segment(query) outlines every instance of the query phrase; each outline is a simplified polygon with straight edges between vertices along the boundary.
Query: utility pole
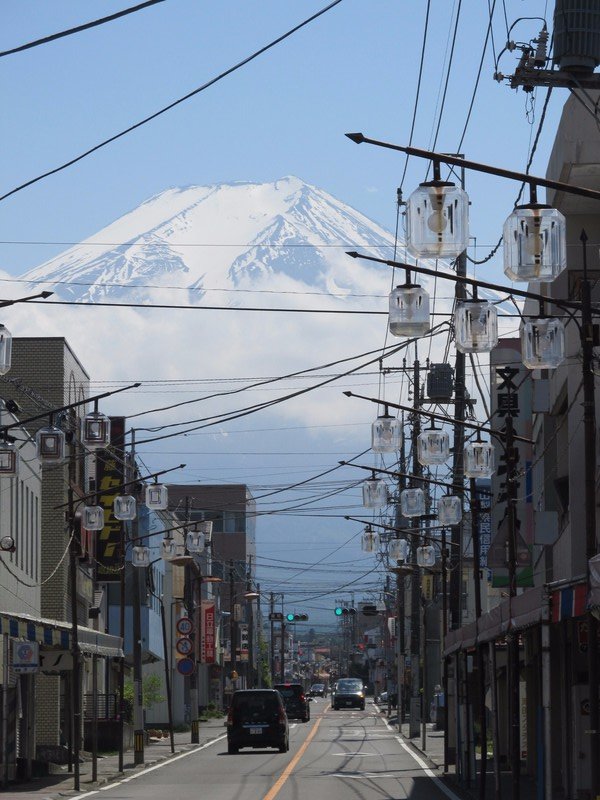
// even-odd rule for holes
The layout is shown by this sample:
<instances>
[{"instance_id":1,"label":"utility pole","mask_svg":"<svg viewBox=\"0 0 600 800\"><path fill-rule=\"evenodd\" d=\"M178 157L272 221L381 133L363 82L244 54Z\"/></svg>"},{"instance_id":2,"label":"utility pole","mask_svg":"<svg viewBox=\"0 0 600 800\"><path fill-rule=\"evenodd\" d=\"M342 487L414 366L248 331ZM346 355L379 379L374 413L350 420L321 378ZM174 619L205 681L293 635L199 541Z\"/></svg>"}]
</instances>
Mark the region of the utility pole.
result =
<instances>
[{"instance_id":1,"label":"utility pole","mask_svg":"<svg viewBox=\"0 0 600 800\"><path fill-rule=\"evenodd\" d=\"M478 697L481 753L480 770L479 795L480 800L485 800L486 788L487 758L487 727L485 697L485 667L483 645L477 642L476 647L477 673L478 677ZM475 615L477 622L481 618L482 610L481 592L479 518L479 503L475 478L470 478L470 487L471 533L472 539L474 566L473 575L474 581Z\"/></svg>"},{"instance_id":2,"label":"utility pole","mask_svg":"<svg viewBox=\"0 0 600 800\"><path fill-rule=\"evenodd\" d=\"M597 554L596 521L596 453L595 378L593 368L593 353L594 337L591 304L591 290L587 265L587 234L583 229L580 238L582 245L583 280L581 290L582 307L580 332L582 351L584 426L585 506L586 559L588 587L591 587L590 560ZM598 641L598 622L593 613L589 610L586 615L588 630L588 683L589 689L590 767L591 797L596 798L600 795L600 735Z\"/></svg>"},{"instance_id":3,"label":"utility pole","mask_svg":"<svg viewBox=\"0 0 600 800\"><path fill-rule=\"evenodd\" d=\"M144 720L142 674L141 607L141 599L139 569L130 566L132 577L133 654L133 687L134 691L133 706L134 748L134 764L139 765L144 764ZM135 476L135 429L132 429L131 449L128 480L133 480ZM132 538L137 542L138 524L137 512L135 518L132 522Z\"/></svg>"},{"instance_id":4,"label":"utility pole","mask_svg":"<svg viewBox=\"0 0 600 800\"><path fill-rule=\"evenodd\" d=\"M412 538L411 555L412 568L411 585L411 688L409 737L419 736L422 713L421 707L421 671L420 667L421 601L420 570L417 564L417 549L421 540L416 536ZM421 431L421 426L419 410L420 402L420 366L417 355L417 345L415 342L415 359L413 367L413 405L414 411L412 425L412 472L413 478L411 482L416 487L421 485L418 479L422 476L422 468L417 456L418 438Z\"/></svg>"},{"instance_id":5,"label":"utility pole","mask_svg":"<svg viewBox=\"0 0 600 800\"><path fill-rule=\"evenodd\" d=\"M71 677L71 693L74 784L75 792L80 790L80 765L81 717L81 683L80 656L78 640L77 570L78 551L80 543L75 530L74 487L76 475L75 433L70 445L68 472L68 514L70 529L69 557L71 615L71 651L73 666ZM74 417L75 423L78 418Z\"/></svg>"},{"instance_id":6,"label":"utility pole","mask_svg":"<svg viewBox=\"0 0 600 800\"><path fill-rule=\"evenodd\" d=\"M509 695L508 699L510 735L510 757L512 776L512 800L519 800L520 794L520 776L521 766L520 743L520 707L519 642L519 632L514 632L508 639L508 683ZM509 412L506 417L506 436L505 440L507 469L506 478L507 511L508 531L508 562L509 602L517 595L516 553L516 523L515 514L516 492L515 477L516 457L514 439L513 419Z\"/></svg>"},{"instance_id":7,"label":"utility pole","mask_svg":"<svg viewBox=\"0 0 600 800\"><path fill-rule=\"evenodd\" d=\"M230 560L229 565L230 612L230 652L231 675L230 674L232 692L236 690L237 673L236 669L237 663L237 623L235 611L236 601L234 575L233 560Z\"/></svg>"},{"instance_id":8,"label":"utility pole","mask_svg":"<svg viewBox=\"0 0 600 800\"><path fill-rule=\"evenodd\" d=\"M192 564L186 563L185 568L185 590L186 604L188 615L193 621L193 629L189 637L193 643L192 656L194 664L194 668L189 677L190 728L191 732L190 744L199 744L198 701L198 670L199 666L198 652L199 638L196 634L197 623L201 618L201 614L198 610L197 597L197 582L192 573ZM185 524L184 531L187 535L190 519L191 501L190 496L185 497Z\"/></svg>"},{"instance_id":9,"label":"utility pole","mask_svg":"<svg viewBox=\"0 0 600 800\"><path fill-rule=\"evenodd\" d=\"M272 683L275 683L275 646L274 623L274 611L275 607L274 600L274 593L270 591L269 606L270 636L270 671Z\"/></svg>"}]
</instances>

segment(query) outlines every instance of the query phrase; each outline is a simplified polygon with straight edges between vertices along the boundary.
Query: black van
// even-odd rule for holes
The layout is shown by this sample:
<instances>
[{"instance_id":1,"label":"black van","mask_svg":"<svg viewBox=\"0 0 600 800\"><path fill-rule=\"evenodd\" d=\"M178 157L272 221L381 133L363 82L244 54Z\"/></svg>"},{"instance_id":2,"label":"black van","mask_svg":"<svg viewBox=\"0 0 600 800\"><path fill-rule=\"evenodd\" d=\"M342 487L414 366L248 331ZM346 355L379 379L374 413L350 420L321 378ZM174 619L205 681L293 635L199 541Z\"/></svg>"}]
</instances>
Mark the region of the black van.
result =
<instances>
[{"instance_id":1,"label":"black van","mask_svg":"<svg viewBox=\"0 0 600 800\"><path fill-rule=\"evenodd\" d=\"M310 710L309 701L305 694L302 684L298 683L278 683L273 686L282 695L284 702L287 715L290 719L299 719L304 722L310 721Z\"/></svg>"},{"instance_id":2,"label":"black van","mask_svg":"<svg viewBox=\"0 0 600 800\"><path fill-rule=\"evenodd\" d=\"M279 749L279 752L287 752L289 748L289 729L288 720L281 695L273 689L257 689L255 690L239 690L233 693L226 724L227 730L228 754L237 754L242 747L251 747L255 748L272 747Z\"/></svg>"}]
</instances>

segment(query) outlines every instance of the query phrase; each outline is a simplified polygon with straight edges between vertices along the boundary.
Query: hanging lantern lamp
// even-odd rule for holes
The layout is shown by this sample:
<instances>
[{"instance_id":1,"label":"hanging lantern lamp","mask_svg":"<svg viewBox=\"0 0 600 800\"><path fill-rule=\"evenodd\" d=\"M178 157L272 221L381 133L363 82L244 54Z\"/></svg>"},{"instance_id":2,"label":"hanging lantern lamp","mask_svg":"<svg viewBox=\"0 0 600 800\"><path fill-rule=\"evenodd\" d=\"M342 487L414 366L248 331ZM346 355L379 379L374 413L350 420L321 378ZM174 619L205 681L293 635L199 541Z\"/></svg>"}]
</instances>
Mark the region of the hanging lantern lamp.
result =
<instances>
[{"instance_id":1,"label":"hanging lantern lamp","mask_svg":"<svg viewBox=\"0 0 600 800\"><path fill-rule=\"evenodd\" d=\"M407 270L407 281L404 285L400 285L393 289L389 296L389 330L392 335L399 337L421 337L431 328L430 315L430 296L420 285L411 283L409 274Z\"/></svg>"},{"instance_id":2,"label":"hanging lantern lamp","mask_svg":"<svg viewBox=\"0 0 600 800\"><path fill-rule=\"evenodd\" d=\"M134 546L132 549L132 565L139 568L144 567L148 567L150 564L150 548L143 546Z\"/></svg>"},{"instance_id":3,"label":"hanging lantern lamp","mask_svg":"<svg viewBox=\"0 0 600 800\"><path fill-rule=\"evenodd\" d=\"M435 549L432 545L418 547L416 553L418 566L428 568L434 567L436 562Z\"/></svg>"},{"instance_id":4,"label":"hanging lantern lamp","mask_svg":"<svg viewBox=\"0 0 600 800\"><path fill-rule=\"evenodd\" d=\"M400 421L388 413L388 407L385 405L385 413L379 416L372 424L371 449L376 453L385 453L398 451L400 449L402 440L402 427Z\"/></svg>"},{"instance_id":5,"label":"hanging lantern lamp","mask_svg":"<svg viewBox=\"0 0 600 800\"><path fill-rule=\"evenodd\" d=\"M565 359L565 330L562 320L554 318L541 317L524 320L521 330L521 351L523 364L530 369L553 369L559 366Z\"/></svg>"},{"instance_id":6,"label":"hanging lantern lamp","mask_svg":"<svg viewBox=\"0 0 600 800\"><path fill-rule=\"evenodd\" d=\"M549 206L537 203L536 187L532 185L529 204L516 207L504 223L503 234L504 272L511 281L520 282L552 282L566 267L566 220L560 211Z\"/></svg>"},{"instance_id":7,"label":"hanging lantern lamp","mask_svg":"<svg viewBox=\"0 0 600 800\"><path fill-rule=\"evenodd\" d=\"M59 463L63 461L65 456L65 433L59 428L51 424L49 426L39 429L36 434L36 441L38 456L42 462L46 464Z\"/></svg>"},{"instance_id":8,"label":"hanging lantern lamp","mask_svg":"<svg viewBox=\"0 0 600 800\"><path fill-rule=\"evenodd\" d=\"M387 485L384 480L376 478L374 474L372 478L365 480L362 486L363 502L363 506L369 508L380 509L388 505Z\"/></svg>"},{"instance_id":9,"label":"hanging lantern lamp","mask_svg":"<svg viewBox=\"0 0 600 800\"><path fill-rule=\"evenodd\" d=\"M12 349L12 336L9 330L4 325L0 324L0 376L5 374L11 369Z\"/></svg>"},{"instance_id":10,"label":"hanging lantern lamp","mask_svg":"<svg viewBox=\"0 0 600 800\"><path fill-rule=\"evenodd\" d=\"M130 495L123 496L116 496L113 503L113 512L116 519L124 521L136 519L136 501L134 497Z\"/></svg>"},{"instance_id":11,"label":"hanging lantern lamp","mask_svg":"<svg viewBox=\"0 0 600 800\"><path fill-rule=\"evenodd\" d=\"M163 539L161 549L161 555L163 560L171 560L175 558L179 553L178 547L174 540L175 539Z\"/></svg>"},{"instance_id":12,"label":"hanging lantern lamp","mask_svg":"<svg viewBox=\"0 0 600 800\"><path fill-rule=\"evenodd\" d=\"M96 409L92 412L87 414L81 421L81 441L84 446L89 449L99 449L106 448L110 443L110 419Z\"/></svg>"},{"instance_id":13,"label":"hanging lantern lamp","mask_svg":"<svg viewBox=\"0 0 600 800\"><path fill-rule=\"evenodd\" d=\"M455 258L467 249L468 242L468 215L469 199L465 191L452 183L440 180L440 162L434 162L434 180L423 183L411 194L407 202L407 248L415 258Z\"/></svg>"},{"instance_id":14,"label":"hanging lantern lamp","mask_svg":"<svg viewBox=\"0 0 600 800\"><path fill-rule=\"evenodd\" d=\"M425 496L423 490L419 488L409 488L403 490L400 495L401 512L403 516L409 518L422 516L426 513L425 506Z\"/></svg>"},{"instance_id":15,"label":"hanging lantern lamp","mask_svg":"<svg viewBox=\"0 0 600 800\"><path fill-rule=\"evenodd\" d=\"M389 541L388 552L388 556L391 561L406 561L408 553L408 541L405 539L393 539Z\"/></svg>"},{"instance_id":16,"label":"hanging lantern lamp","mask_svg":"<svg viewBox=\"0 0 600 800\"><path fill-rule=\"evenodd\" d=\"M204 535L197 531L189 531L186 535L186 548L189 553L201 553L204 551L205 547Z\"/></svg>"},{"instance_id":17,"label":"hanging lantern lamp","mask_svg":"<svg viewBox=\"0 0 600 800\"><path fill-rule=\"evenodd\" d=\"M438 523L443 526L451 526L458 525L462 518L462 502L460 497L452 495L446 495L439 498L437 509Z\"/></svg>"},{"instance_id":18,"label":"hanging lantern lamp","mask_svg":"<svg viewBox=\"0 0 600 800\"><path fill-rule=\"evenodd\" d=\"M449 434L445 431L438 429L433 425L428 429L419 434L417 441L417 455L419 463L425 466L444 464L449 457L450 445Z\"/></svg>"},{"instance_id":19,"label":"hanging lantern lamp","mask_svg":"<svg viewBox=\"0 0 600 800\"><path fill-rule=\"evenodd\" d=\"M194 524L195 529L204 536L204 541L206 547L212 542L213 520L203 520L195 523Z\"/></svg>"},{"instance_id":20,"label":"hanging lantern lamp","mask_svg":"<svg viewBox=\"0 0 600 800\"><path fill-rule=\"evenodd\" d=\"M456 346L459 351L464 353L481 352L489 352L498 344L498 317L496 307L490 302L477 299L475 289L473 300L465 300L457 303L454 320L455 328Z\"/></svg>"},{"instance_id":21,"label":"hanging lantern lamp","mask_svg":"<svg viewBox=\"0 0 600 800\"><path fill-rule=\"evenodd\" d=\"M82 513L82 527L89 531L99 531L104 529L104 508L101 506L84 506Z\"/></svg>"},{"instance_id":22,"label":"hanging lantern lamp","mask_svg":"<svg viewBox=\"0 0 600 800\"><path fill-rule=\"evenodd\" d=\"M19 453L15 444L9 442L5 440L6 441L0 441L0 476L9 477L14 477L18 474L19 468Z\"/></svg>"},{"instance_id":23,"label":"hanging lantern lamp","mask_svg":"<svg viewBox=\"0 0 600 800\"><path fill-rule=\"evenodd\" d=\"M464 475L468 478L487 478L491 477L495 470L495 451L494 446L490 443L481 441L478 434L477 440L469 443L465 446L463 455L464 467Z\"/></svg>"},{"instance_id":24,"label":"hanging lantern lamp","mask_svg":"<svg viewBox=\"0 0 600 800\"><path fill-rule=\"evenodd\" d=\"M368 527L363 534L361 542L362 550L366 552L371 552L375 551L378 545L379 539L378 535L374 532Z\"/></svg>"},{"instance_id":25,"label":"hanging lantern lamp","mask_svg":"<svg viewBox=\"0 0 600 800\"><path fill-rule=\"evenodd\" d=\"M164 510L168 508L168 489L165 485L154 483L146 486L145 491L145 504L149 510Z\"/></svg>"}]
</instances>

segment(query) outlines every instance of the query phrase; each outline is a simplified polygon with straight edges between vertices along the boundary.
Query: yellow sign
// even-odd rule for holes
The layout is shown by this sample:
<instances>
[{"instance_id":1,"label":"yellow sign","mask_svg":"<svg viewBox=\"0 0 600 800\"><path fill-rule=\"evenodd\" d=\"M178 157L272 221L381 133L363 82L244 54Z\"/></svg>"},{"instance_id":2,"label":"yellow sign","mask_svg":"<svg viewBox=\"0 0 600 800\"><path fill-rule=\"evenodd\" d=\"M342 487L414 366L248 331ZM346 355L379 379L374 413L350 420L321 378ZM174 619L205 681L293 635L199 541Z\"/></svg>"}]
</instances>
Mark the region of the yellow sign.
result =
<instances>
[{"instance_id":1,"label":"yellow sign","mask_svg":"<svg viewBox=\"0 0 600 800\"><path fill-rule=\"evenodd\" d=\"M433 575L424 575L422 578L422 582L421 587L422 591L422 595L425 600L430 601L433 599L433 592L434 580Z\"/></svg>"}]
</instances>

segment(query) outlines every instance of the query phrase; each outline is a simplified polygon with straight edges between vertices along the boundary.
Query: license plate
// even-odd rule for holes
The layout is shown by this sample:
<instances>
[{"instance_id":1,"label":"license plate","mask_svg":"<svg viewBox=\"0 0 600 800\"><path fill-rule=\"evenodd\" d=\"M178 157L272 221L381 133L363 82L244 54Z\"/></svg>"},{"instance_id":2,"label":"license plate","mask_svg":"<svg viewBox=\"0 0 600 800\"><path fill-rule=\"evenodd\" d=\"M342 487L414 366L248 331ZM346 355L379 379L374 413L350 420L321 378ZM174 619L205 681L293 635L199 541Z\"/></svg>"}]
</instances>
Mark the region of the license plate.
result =
<instances>
[{"instance_id":1,"label":"license plate","mask_svg":"<svg viewBox=\"0 0 600 800\"><path fill-rule=\"evenodd\" d=\"M249 729L250 735L260 735L262 732L262 728L260 727L252 727Z\"/></svg>"}]
</instances>

